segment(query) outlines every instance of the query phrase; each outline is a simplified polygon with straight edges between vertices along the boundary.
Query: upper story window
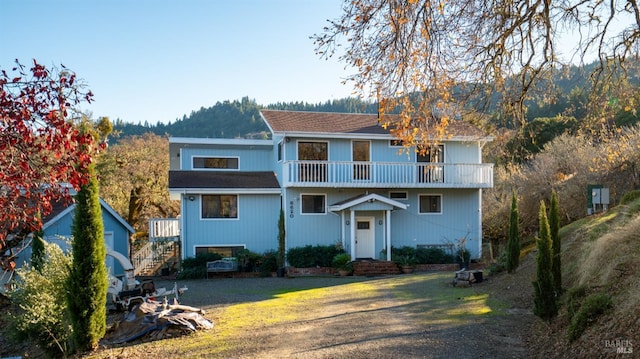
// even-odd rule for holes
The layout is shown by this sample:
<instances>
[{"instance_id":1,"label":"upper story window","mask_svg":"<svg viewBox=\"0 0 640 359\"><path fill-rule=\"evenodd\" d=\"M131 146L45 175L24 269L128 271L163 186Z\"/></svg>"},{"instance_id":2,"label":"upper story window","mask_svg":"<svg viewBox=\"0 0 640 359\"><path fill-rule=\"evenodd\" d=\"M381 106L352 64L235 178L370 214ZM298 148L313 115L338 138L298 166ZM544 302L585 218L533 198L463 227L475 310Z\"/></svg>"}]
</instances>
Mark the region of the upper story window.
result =
<instances>
[{"instance_id":1,"label":"upper story window","mask_svg":"<svg viewBox=\"0 0 640 359\"><path fill-rule=\"evenodd\" d=\"M298 160L326 161L328 160L328 142L313 142L300 141L298 144Z\"/></svg>"},{"instance_id":2,"label":"upper story window","mask_svg":"<svg viewBox=\"0 0 640 359\"><path fill-rule=\"evenodd\" d=\"M354 140L352 143L352 155L353 161L370 161L370 141L358 141Z\"/></svg>"},{"instance_id":3,"label":"upper story window","mask_svg":"<svg viewBox=\"0 0 640 359\"><path fill-rule=\"evenodd\" d=\"M444 157L445 159L444 153L445 149L443 144L438 144L440 145L427 146L424 150L417 153L417 162L441 163L444 163Z\"/></svg>"},{"instance_id":4,"label":"upper story window","mask_svg":"<svg viewBox=\"0 0 640 359\"><path fill-rule=\"evenodd\" d=\"M281 141L278 143L277 152L277 158L278 162L281 162L284 158L283 159L284 153L284 143L285 142Z\"/></svg>"},{"instance_id":5,"label":"upper story window","mask_svg":"<svg viewBox=\"0 0 640 359\"><path fill-rule=\"evenodd\" d=\"M352 143L352 158L354 162L360 162L358 163L354 163L353 168L353 179L358 180L370 180L370 167L368 163L370 160L370 141L363 141L353 140Z\"/></svg>"},{"instance_id":6,"label":"upper story window","mask_svg":"<svg viewBox=\"0 0 640 359\"><path fill-rule=\"evenodd\" d=\"M202 203L202 219L238 219L238 195L201 195Z\"/></svg>"},{"instance_id":7,"label":"upper story window","mask_svg":"<svg viewBox=\"0 0 640 359\"><path fill-rule=\"evenodd\" d=\"M239 169L239 157L193 157L193 169L215 169L220 170Z\"/></svg>"}]
</instances>

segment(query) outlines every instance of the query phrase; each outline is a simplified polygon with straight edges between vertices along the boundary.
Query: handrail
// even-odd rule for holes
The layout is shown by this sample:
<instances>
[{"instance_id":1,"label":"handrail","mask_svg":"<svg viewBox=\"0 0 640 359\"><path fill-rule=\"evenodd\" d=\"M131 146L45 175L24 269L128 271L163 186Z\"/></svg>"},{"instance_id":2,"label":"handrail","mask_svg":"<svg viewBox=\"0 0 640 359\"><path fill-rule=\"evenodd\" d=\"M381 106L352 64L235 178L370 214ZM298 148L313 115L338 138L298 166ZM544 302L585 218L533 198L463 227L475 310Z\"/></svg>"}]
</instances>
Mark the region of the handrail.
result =
<instances>
[{"instance_id":1,"label":"handrail","mask_svg":"<svg viewBox=\"0 0 640 359\"><path fill-rule=\"evenodd\" d=\"M166 241L162 242L158 241L159 242L148 242L132 256L132 260L134 268L134 275L138 275L145 271L149 266L154 266L164 259L164 255L169 251L172 251L175 244L173 241Z\"/></svg>"}]
</instances>

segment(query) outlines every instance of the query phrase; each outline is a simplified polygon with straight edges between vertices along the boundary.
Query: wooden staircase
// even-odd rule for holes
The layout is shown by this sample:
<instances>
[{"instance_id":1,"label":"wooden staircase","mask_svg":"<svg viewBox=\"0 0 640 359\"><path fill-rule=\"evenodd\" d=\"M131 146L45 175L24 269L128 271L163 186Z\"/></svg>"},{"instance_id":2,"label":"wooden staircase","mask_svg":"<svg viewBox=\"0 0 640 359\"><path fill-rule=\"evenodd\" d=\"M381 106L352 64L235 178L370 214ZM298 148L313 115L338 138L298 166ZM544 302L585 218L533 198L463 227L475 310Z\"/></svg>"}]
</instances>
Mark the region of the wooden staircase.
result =
<instances>
[{"instance_id":1,"label":"wooden staircase","mask_svg":"<svg viewBox=\"0 0 640 359\"><path fill-rule=\"evenodd\" d=\"M149 242L132 256L132 263L134 267L134 272L135 276L154 276L162 274L162 268L173 268L177 263L177 249L176 242L172 241L167 241L165 242Z\"/></svg>"},{"instance_id":2,"label":"wooden staircase","mask_svg":"<svg viewBox=\"0 0 640 359\"><path fill-rule=\"evenodd\" d=\"M358 276L371 276L394 275L401 274L401 270L399 268L396 263L390 261L368 260L356 260L353 264L353 268L354 270L353 275Z\"/></svg>"}]
</instances>

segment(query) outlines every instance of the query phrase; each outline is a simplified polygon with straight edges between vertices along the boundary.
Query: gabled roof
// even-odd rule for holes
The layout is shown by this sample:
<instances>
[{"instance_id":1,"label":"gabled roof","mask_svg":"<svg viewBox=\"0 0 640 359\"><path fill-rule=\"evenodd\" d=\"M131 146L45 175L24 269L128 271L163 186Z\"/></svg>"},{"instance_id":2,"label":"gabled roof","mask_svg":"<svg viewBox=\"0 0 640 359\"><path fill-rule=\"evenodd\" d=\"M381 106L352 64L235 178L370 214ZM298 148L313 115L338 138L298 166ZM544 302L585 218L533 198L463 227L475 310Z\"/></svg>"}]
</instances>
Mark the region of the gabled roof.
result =
<instances>
[{"instance_id":1,"label":"gabled roof","mask_svg":"<svg viewBox=\"0 0 640 359\"><path fill-rule=\"evenodd\" d=\"M280 186L275 173L266 171L262 172L228 171L209 171L177 170L175 171L169 171L169 189L172 191L178 191L194 189L251 189L276 190L280 191Z\"/></svg>"},{"instance_id":2,"label":"gabled roof","mask_svg":"<svg viewBox=\"0 0 640 359\"><path fill-rule=\"evenodd\" d=\"M378 118L376 114L358 114L336 113L306 112L296 111L261 110L262 115L270 129L275 133L295 132L298 133L339 133L386 134L390 133L378 125Z\"/></svg>"},{"instance_id":3,"label":"gabled roof","mask_svg":"<svg viewBox=\"0 0 640 359\"><path fill-rule=\"evenodd\" d=\"M77 204L74 202L65 203L61 202L57 202L53 204L52 212L47 216L43 220L43 230L45 230L49 227L53 225L59 220L68 214L74 211ZM119 223L131 233L135 233L135 229L129 224L110 206L101 198L99 199L102 209L113 216Z\"/></svg>"},{"instance_id":4,"label":"gabled roof","mask_svg":"<svg viewBox=\"0 0 640 359\"><path fill-rule=\"evenodd\" d=\"M391 139L392 137L389 131L383 128L379 123L377 114L330 113L314 112L269 110L261 110L261 114L268 126L274 134L330 134L353 135L366 135L387 136ZM486 137L480 129L465 121L461 120L449 121L447 132L455 138L463 139L472 138L478 139Z\"/></svg>"},{"instance_id":5,"label":"gabled roof","mask_svg":"<svg viewBox=\"0 0 640 359\"><path fill-rule=\"evenodd\" d=\"M408 206L405 204L383 196L378 194L372 193L370 194L365 194L354 197L341 201L330 206L329 210L333 212L338 212L348 208L351 208L360 204L367 202L373 202L378 201L388 205L402 209L407 209Z\"/></svg>"}]
</instances>

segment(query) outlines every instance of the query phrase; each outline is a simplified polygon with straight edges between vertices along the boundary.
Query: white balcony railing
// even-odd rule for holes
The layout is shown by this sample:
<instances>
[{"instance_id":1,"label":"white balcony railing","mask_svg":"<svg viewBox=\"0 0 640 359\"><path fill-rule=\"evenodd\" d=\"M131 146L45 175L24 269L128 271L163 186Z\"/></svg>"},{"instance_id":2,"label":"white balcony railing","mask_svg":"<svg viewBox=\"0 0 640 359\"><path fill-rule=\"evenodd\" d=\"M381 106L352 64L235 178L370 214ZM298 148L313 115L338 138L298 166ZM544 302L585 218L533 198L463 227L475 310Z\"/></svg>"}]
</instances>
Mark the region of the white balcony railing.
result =
<instances>
[{"instance_id":1,"label":"white balcony railing","mask_svg":"<svg viewBox=\"0 0 640 359\"><path fill-rule=\"evenodd\" d=\"M149 220L149 235L150 241L154 241L159 239L176 238L180 236L180 220L176 218L153 218Z\"/></svg>"},{"instance_id":2,"label":"white balcony railing","mask_svg":"<svg viewBox=\"0 0 640 359\"><path fill-rule=\"evenodd\" d=\"M326 161L289 161L284 163L283 183L285 187L373 187L400 188L493 188L493 164L405 163L377 162L348 162Z\"/></svg>"}]
</instances>

